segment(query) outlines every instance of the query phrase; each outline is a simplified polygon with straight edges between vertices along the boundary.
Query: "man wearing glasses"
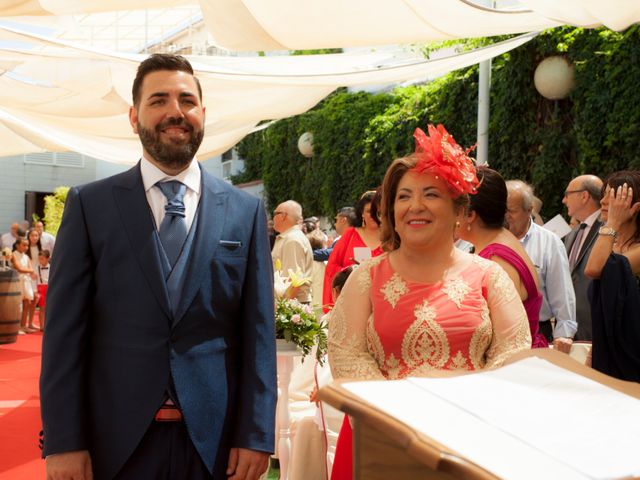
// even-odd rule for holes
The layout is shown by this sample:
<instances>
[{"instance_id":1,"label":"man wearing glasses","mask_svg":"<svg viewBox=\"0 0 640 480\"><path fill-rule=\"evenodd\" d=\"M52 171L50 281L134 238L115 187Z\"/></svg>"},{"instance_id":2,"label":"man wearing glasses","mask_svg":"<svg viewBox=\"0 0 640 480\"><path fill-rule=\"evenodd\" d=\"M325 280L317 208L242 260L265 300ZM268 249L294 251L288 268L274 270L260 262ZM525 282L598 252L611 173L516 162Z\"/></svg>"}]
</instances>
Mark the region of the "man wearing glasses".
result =
<instances>
[{"instance_id":1,"label":"man wearing glasses","mask_svg":"<svg viewBox=\"0 0 640 480\"><path fill-rule=\"evenodd\" d=\"M277 206L273 213L274 229L279 234L276 238L272 251L272 259L275 265L279 259L283 275L287 275L289 270L295 272L299 270L304 278L312 279L313 257L311 245L299 226L303 218L301 205L293 200L287 200ZM311 288L309 284L300 286L296 298L302 303L311 303Z\"/></svg>"},{"instance_id":2,"label":"man wearing glasses","mask_svg":"<svg viewBox=\"0 0 640 480\"><path fill-rule=\"evenodd\" d=\"M583 272L601 224L599 220L602 180L595 175L581 175L570 181L564 193L563 203L567 208L568 215L581 223L565 237L565 245L569 259L569 264L576 297L576 318L578 328L573 340L592 341L592 336L590 303L587 297L587 290L590 280Z\"/></svg>"}]
</instances>

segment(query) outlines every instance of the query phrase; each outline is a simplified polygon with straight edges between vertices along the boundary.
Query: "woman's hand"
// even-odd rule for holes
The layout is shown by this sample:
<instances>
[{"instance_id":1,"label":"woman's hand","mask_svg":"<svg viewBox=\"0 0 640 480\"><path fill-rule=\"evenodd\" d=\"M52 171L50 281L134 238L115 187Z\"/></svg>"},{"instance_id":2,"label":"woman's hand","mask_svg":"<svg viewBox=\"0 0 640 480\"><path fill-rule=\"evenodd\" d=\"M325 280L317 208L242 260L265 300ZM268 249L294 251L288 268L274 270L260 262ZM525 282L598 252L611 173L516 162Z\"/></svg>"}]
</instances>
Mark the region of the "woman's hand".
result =
<instances>
[{"instance_id":1,"label":"woman's hand","mask_svg":"<svg viewBox=\"0 0 640 480\"><path fill-rule=\"evenodd\" d=\"M637 202L633 205L631 205L633 194L633 189L626 184L620 186L616 189L612 188L608 189L609 201L607 223L613 230L617 231L625 223L633 218L637 214L640 209L640 202Z\"/></svg>"}]
</instances>

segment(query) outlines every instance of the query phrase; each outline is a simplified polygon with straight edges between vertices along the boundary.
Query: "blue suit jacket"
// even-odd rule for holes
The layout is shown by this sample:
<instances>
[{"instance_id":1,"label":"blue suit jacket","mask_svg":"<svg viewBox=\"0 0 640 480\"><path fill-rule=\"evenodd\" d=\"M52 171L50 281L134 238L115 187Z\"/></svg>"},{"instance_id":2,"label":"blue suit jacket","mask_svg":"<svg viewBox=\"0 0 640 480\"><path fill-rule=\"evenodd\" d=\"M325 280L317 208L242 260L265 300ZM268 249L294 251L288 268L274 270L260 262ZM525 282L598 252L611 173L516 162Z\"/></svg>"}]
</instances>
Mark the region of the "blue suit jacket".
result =
<instances>
[{"instance_id":1,"label":"blue suit jacket","mask_svg":"<svg viewBox=\"0 0 640 480\"><path fill-rule=\"evenodd\" d=\"M273 278L263 202L203 172L198 225L183 291L176 315L172 315L162 272L154 224L145 195L139 165L119 175L70 190L58 236L51 271L40 383L45 455L80 449L90 450L96 479L113 477L135 449L163 401L171 372L189 435L209 470L223 478L231 446L273 452L276 385Z\"/></svg>"}]
</instances>

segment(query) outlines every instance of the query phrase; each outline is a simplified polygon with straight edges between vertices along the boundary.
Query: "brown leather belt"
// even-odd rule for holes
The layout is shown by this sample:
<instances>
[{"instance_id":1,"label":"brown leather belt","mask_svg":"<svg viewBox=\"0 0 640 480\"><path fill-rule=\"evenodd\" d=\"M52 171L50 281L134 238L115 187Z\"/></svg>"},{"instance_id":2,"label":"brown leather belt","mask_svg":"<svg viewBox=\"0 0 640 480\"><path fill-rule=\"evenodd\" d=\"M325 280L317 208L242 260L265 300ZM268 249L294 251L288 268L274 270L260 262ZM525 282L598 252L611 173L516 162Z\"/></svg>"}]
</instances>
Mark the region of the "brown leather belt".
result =
<instances>
[{"instance_id":1,"label":"brown leather belt","mask_svg":"<svg viewBox=\"0 0 640 480\"><path fill-rule=\"evenodd\" d=\"M176 405L171 403L164 403L160 408L155 415L154 420L158 422L181 422L183 419L182 413Z\"/></svg>"}]
</instances>

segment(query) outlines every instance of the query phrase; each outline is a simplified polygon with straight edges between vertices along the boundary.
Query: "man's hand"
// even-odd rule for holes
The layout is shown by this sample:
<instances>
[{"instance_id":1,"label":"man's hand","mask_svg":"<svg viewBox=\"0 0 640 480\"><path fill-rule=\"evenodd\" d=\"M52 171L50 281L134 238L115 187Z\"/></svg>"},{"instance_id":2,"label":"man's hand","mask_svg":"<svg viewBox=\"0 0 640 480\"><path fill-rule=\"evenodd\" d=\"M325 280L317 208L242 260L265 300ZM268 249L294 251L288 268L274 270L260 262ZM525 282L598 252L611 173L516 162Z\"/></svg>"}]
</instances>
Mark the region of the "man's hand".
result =
<instances>
[{"instance_id":1,"label":"man's hand","mask_svg":"<svg viewBox=\"0 0 640 480\"><path fill-rule=\"evenodd\" d=\"M571 348L573 341L571 338L561 337L554 339L553 344L554 348L560 352L566 353L570 353Z\"/></svg>"},{"instance_id":2,"label":"man's hand","mask_svg":"<svg viewBox=\"0 0 640 480\"><path fill-rule=\"evenodd\" d=\"M268 466L269 454L265 452L256 451L248 449L238 448L231 448L228 467L226 473L229 477L229 480L258 480L261 475L265 472Z\"/></svg>"},{"instance_id":3,"label":"man's hand","mask_svg":"<svg viewBox=\"0 0 640 480\"><path fill-rule=\"evenodd\" d=\"M50 455L46 457L46 476L47 480L93 480L91 460L88 450L82 450Z\"/></svg>"}]
</instances>

